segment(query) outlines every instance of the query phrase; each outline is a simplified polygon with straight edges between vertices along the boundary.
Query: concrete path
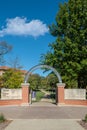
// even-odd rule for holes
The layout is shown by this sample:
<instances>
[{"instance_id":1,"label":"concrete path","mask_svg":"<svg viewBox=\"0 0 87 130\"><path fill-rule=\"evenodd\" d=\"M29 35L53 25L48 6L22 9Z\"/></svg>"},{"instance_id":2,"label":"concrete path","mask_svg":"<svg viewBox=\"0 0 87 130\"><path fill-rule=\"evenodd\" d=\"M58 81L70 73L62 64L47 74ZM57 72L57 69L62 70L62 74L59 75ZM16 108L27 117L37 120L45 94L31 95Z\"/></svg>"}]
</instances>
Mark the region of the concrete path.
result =
<instances>
[{"instance_id":1,"label":"concrete path","mask_svg":"<svg viewBox=\"0 0 87 130\"><path fill-rule=\"evenodd\" d=\"M74 106L59 106L61 107L52 104L52 107L51 105L49 106L24 106L26 107L22 106L23 107L19 106L8 106L0 107L0 113L3 113L7 119L83 119L87 113L87 107L83 107L79 106L80 107Z\"/></svg>"},{"instance_id":2,"label":"concrete path","mask_svg":"<svg viewBox=\"0 0 87 130\"><path fill-rule=\"evenodd\" d=\"M45 98L47 99L43 98L42 97L41 101L32 103L30 106L33 107L34 106L38 107L36 106L41 107L43 106L44 107L50 107L48 106L52 107L56 107L55 101L54 103L52 100Z\"/></svg>"},{"instance_id":3,"label":"concrete path","mask_svg":"<svg viewBox=\"0 0 87 130\"><path fill-rule=\"evenodd\" d=\"M42 105L44 106L39 105L23 106L8 106L0 107L0 113L3 113L7 119L11 119L13 120L11 124L7 127L6 128L5 130L84 130L77 122L78 119L84 119L84 118L87 113L87 107L78 106L80 107L74 106L60 106L60 107L53 104L52 105L46 104Z\"/></svg>"},{"instance_id":4,"label":"concrete path","mask_svg":"<svg viewBox=\"0 0 87 130\"><path fill-rule=\"evenodd\" d=\"M24 120L18 119L20 120L15 120L4 130L84 130L76 121L72 120L65 119L67 120L61 119L63 120L59 119L43 119L45 120L41 119L32 119L34 120L29 119L31 120L27 119L29 120L25 119Z\"/></svg>"},{"instance_id":5,"label":"concrete path","mask_svg":"<svg viewBox=\"0 0 87 130\"><path fill-rule=\"evenodd\" d=\"M39 90L44 93L44 95L42 99L41 98L41 102L49 102L51 104L53 101L50 96L50 93L46 91L43 89Z\"/></svg>"}]
</instances>

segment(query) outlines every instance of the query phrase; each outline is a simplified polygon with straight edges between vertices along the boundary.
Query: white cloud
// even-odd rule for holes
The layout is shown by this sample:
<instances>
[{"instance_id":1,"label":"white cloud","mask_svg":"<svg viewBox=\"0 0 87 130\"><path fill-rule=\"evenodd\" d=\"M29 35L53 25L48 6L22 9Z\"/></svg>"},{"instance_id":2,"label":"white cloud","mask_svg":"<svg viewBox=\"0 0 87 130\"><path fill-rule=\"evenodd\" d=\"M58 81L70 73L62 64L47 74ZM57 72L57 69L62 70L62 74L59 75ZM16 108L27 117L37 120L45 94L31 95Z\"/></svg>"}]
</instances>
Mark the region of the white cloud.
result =
<instances>
[{"instance_id":1,"label":"white cloud","mask_svg":"<svg viewBox=\"0 0 87 130\"><path fill-rule=\"evenodd\" d=\"M20 35L25 36L30 36L37 37L41 35L43 35L49 31L49 30L46 24L45 25L42 21L38 20L33 20L29 22L28 23L27 18L23 18L17 17L12 19L8 19L6 20L7 24L6 22L6 27L3 27L0 31L0 37L2 37L6 35L15 35L22 36Z\"/></svg>"}]
</instances>

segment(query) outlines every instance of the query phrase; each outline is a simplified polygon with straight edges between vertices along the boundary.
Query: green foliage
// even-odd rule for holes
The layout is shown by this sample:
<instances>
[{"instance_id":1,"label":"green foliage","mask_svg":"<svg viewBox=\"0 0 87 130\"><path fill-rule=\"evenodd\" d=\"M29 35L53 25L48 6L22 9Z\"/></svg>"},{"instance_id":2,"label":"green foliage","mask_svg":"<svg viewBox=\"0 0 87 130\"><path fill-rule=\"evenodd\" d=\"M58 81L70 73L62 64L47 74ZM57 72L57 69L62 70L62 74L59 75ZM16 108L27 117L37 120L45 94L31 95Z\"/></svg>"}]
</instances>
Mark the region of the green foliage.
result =
<instances>
[{"instance_id":1,"label":"green foliage","mask_svg":"<svg viewBox=\"0 0 87 130\"><path fill-rule=\"evenodd\" d=\"M85 122L87 122L87 113L85 116L85 120L84 118Z\"/></svg>"},{"instance_id":2,"label":"green foliage","mask_svg":"<svg viewBox=\"0 0 87 130\"><path fill-rule=\"evenodd\" d=\"M45 77L41 77L41 83L40 88L46 89L44 88L48 87L47 84L47 78Z\"/></svg>"},{"instance_id":3,"label":"green foliage","mask_svg":"<svg viewBox=\"0 0 87 130\"><path fill-rule=\"evenodd\" d=\"M50 97L54 102L55 100L55 93L51 93L50 96Z\"/></svg>"},{"instance_id":4,"label":"green foliage","mask_svg":"<svg viewBox=\"0 0 87 130\"><path fill-rule=\"evenodd\" d=\"M3 114L0 114L0 123L5 121L6 120Z\"/></svg>"},{"instance_id":5,"label":"green foliage","mask_svg":"<svg viewBox=\"0 0 87 130\"><path fill-rule=\"evenodd\" d=\"M30 86L32 90L36 90L35 89L37 90L40 86L41 82L40 81L41 77L37 74L32 74L29 78L28 82L30 83Z\"/></svg>"},{"instance_id":6,"label":"green foliage","mask_svg":"<svg viewBox=\"0 0 87 130\"><path fill-rule=\"evenodd\" d=\"M56 83L58 83L58 81L57 77L53 74L52 73L50 74L46 77L47 81L47 88L52 89L54 89L56 87Z\"/></svg>"},{"instance_id":7,"label":"green foliage","mask_svg":"<svg viewBox=\"0 0 87 130\"><path fill-rule=\"evenodd\" d=\"M67 86L73 88L71 87L75 87L86 88L87 84L87 0L69 0L67 3L61 4L57 14L56 17L56 23L51 25L49 28L50 28L50 32L54 37L55 35L56 39L53 43L49 44L50 49L49 53L48 51L45 55L42 55L41 60L42 64L46 64L51 66L58 70L62 77L64 83L65 81L66 85Z\"/></svg>"},{"instance_id":8,"label":"green foliage","mask_svg":"<svg viewBox=\"0 0 87 130\"><path fill-rule=\"evenodd\" d=\"M10 88L20 88L21 86L22 81L23 83L23 77L20 71L14 69L10 69L6 71L3 75L3 87Z\"/></svg>"},{"instance_id":9,"label":"green foliage","mask_svg":"<svg viewBox=\"0 0 87 130\"><path fill-rule=\"evenodd\" d=\"M53 74L49 74L47 77L43 77L37 74L34 74L29 77L29 81L28 81L30 84L30 86L32 90L36 90L41 88L46 89L55 88L56 86L56 84L58 81L57 77Z\"/></svg>"},{"instance_id":10,"label":"green foliage","mask_svg":"<svg viewBox=\"0 0 87 130\"><path fill-rule=\"evenodd\" d=\"M3 79L1 75L0 77L0 88L4 87L3 86Z\"/></svg>"}]
</instances>

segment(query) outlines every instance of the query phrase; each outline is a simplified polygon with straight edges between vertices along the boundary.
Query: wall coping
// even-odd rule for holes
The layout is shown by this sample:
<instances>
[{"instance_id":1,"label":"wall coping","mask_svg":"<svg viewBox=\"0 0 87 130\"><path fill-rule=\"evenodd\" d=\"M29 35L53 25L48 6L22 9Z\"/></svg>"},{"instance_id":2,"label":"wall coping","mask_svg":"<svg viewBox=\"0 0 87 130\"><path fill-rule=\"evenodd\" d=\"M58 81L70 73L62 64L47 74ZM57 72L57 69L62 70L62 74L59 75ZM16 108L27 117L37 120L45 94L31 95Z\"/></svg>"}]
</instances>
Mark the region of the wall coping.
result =
<instances>
[{"instance_id":1,"label":"wall coping","mask_svg":"<svg viewBox=\"0 0 87 130\"><path fill-rule=\"evenodd\" d=\"M25 86L26 87L27 86L28 88L30 84L28 83L21 83L21 86Z\"/></svg>"},{"instance_id":2,"label":"wall coping","mask_svg":"<svg viewBox=\"0 0 87 130\"><path fill-rule=\"evenodd\" d=\"M57 83L57 87L65 87L65 83Z\"/></svg>"}]
</instances>

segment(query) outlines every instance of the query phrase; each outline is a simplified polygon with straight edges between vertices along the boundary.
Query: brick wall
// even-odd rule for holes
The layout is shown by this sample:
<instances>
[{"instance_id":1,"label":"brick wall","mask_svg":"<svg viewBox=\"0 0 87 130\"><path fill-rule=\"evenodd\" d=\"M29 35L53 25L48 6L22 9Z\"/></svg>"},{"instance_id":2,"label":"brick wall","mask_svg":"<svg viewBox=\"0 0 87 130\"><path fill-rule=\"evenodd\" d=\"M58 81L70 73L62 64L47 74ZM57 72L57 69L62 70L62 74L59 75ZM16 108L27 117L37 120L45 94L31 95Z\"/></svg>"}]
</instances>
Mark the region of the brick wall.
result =
<instances>
[{"instance_id":1,"label":"brick wall","mask_svg":"<svg viewBox=\"0 0 87 130\"><path fill-rule=\"evenodd\" d=\"M29 84L28 83L26 84L23 83L22 86L22 99L14 99L4 100L0 100L0 106L9 105L29 105Z\"/></svg>"},{"instance_id":2,"label":"brick wall","mask_svg":"<svg viewBox=\"0 0 87 130\"><path fill-rule=\"evenodd\" d=\"M60 83L58 84L57 84L56 97L56 103L59 105L63 105L61 104L68 105L83 105L87 106L87 100L81 100L77 99L79 100L75 99L64 99L64 90L65 84L61 83Z\"/></svg>"},{"instance_id":3,"label":"brick wall","mask_svg":"<svg viewBox=\"0 0 87 130\"><path fill-rule=\"evenodd\" d=\"M64 100L64 103L67 105L86 105L87 107L87 100Z\"/></svg>"},{"instance_id":4,"label":"brick wall","mask_svg":"<svg viewBox=\"0 0 87 130\"><path fill-rule=\"evenodd\" d=\"M22 100L12 99L14 100L0 100L0 106L11 105L21 105L22 104Z\"/></svg>"}]
</instances>

